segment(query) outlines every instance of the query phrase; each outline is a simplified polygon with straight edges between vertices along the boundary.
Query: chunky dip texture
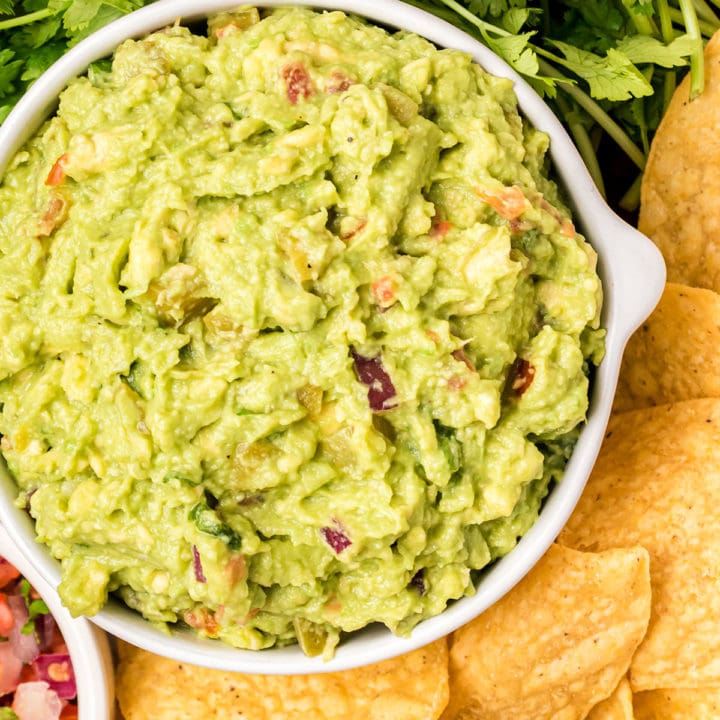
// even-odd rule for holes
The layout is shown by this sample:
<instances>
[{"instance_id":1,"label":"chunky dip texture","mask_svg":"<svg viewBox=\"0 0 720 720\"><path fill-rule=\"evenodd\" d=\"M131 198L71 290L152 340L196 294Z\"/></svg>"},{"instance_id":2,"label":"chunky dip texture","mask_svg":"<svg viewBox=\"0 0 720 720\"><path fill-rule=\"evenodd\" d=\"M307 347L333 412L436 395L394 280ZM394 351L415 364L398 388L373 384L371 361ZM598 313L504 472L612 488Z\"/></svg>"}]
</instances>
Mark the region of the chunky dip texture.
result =
<instances>
[{"instance_id":1,"label":"chunky dip texture","mask_svg":"<svg viewBox=\"0 0 720 720\"><path fill-rule=\"evenodd\" d=\"M0 720L78 720L77 688L72 662L63 637L47 606L36 591L12 564L0 556Z\"/></svg>"},{"instance_id":2,"label":"chunky dip texture","mask_svg":"<svg viewBox=\"0 0 720 720\"><path fill-rule=\"evenodd\" d=\"M478 571L509 551L534 522L550 483L559 479L588 407L588 375L602 356L601 291L593 248L577 233L546 171L547 137L521 121L510 81L490 76L458 51L440 50L411 33L393 34L341 13L285 9L262 16L250 9L212 18L204 35L178 25L118 47L111 64L95 67L64 90L57 113L12 161L0 186L0 425L2 452L42 540L62 563L61 597L73 613L95 614L112 592L156 624L180 623L239 647L256 649L298 641L307 654L330 653L342 634L379 621L400 635L473 590Z\"/></svg>"}]
</instances>

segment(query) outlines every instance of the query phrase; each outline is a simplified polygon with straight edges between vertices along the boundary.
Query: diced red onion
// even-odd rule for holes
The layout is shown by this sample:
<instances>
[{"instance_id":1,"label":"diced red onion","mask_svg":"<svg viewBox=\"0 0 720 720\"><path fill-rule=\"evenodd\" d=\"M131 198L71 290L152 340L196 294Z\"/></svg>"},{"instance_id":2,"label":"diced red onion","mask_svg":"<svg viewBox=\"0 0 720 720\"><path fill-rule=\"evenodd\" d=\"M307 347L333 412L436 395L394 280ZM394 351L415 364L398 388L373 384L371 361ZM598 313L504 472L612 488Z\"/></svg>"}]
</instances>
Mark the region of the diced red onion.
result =
<instances>
[{"instance_id":1,"label":"diced red onion","mask_svg":"<svg viewBox=\"0 0 720 720\"><path fill-rule=\"evenodd\" d=\"M384 368L380 356L369 358L352 351L355 371L360 382L367 386L369 404L371 409L376 412L391 409L397 406L396 390L389 375Z\"/></svg>"},{"instance_id":2,"label":"diced red onion","mask_svg":"<svg viewBox=\"0 0 720 720\"><path fill-rule=\"evenodd\" d=\"M346 534L343 528L338 521L334 521L335 523L334 527L322 527L321 532L323 538L336 554L338 554L351 545L351 541Z\"/></svg>"},{"instance_id":3,"label":"diced red onion","mask_svg":"<svg viewBox=\"0 0 720 720\"><path fill-rule=\"evenodd\" d=\"M38 679L47 682L52 690L56 692L59 698L67 700L75 698L77 694L77 690L72 663L69 654L42 654L37 657L33 665L36 671Z\"/></svg>"},{"instance_id":4,"label":"diced red onion","mask_svg":"<svg viewBox=\"0 0 720 720\"><path fill-rule=\"evenodd\" d=\"M47 682L39 681L22 683L16 690L12 706L13 711L23 720L58 720L63 704L55 691L50 688Z\"/></svg>"},{"instance_id":5,"label":"diced red onion","mask_svg":"<svg viewBox=\"0 0 720 720\"><path fill-rule=\"evenodd\" d=\"M202 564L199 552L196 546L194 544L192 545L193 563L194 571L196 580L202 583L206 583L206 577L204 576Z\"/></svg>"},{"instance_id":6,"label":"diced red onion","mask_svg":"<svg viewBox=\"0 0 720 720\"><path fill-rule=\"evenodd\" d=\"M27 634L22 632L22 629L28 620L28 612L25 600L21 595L8 596L8 604L13 614L15 623L10 632L9 639L14 651L19 659L24 663L28 664L34 661L40 652L39 647L33 632Z\"/></svg>"},{"instance_id":7,"label":"diced red onion","mask_svg":"<svg viewBox=\"0 0 720 720\"><path fill-rule=\"evenodd\" d=\"M40 652L43 653L50 649L54 645L58 631L57 624L53 616L49 613L43 613L36 618L35 623Z\"/></svg>"},{"instance_id":8,"label":"diced red onion","mask_svg":"<svg viewBox=\"0 0 720 720\"><path fill-rule=\"evenodd\" d=\"M517 358L511 369L511 389L517 397L520 397L528 390L532 383L536 372L535 366L528 360L524 358Z\"/></svg>"}]
</instances>

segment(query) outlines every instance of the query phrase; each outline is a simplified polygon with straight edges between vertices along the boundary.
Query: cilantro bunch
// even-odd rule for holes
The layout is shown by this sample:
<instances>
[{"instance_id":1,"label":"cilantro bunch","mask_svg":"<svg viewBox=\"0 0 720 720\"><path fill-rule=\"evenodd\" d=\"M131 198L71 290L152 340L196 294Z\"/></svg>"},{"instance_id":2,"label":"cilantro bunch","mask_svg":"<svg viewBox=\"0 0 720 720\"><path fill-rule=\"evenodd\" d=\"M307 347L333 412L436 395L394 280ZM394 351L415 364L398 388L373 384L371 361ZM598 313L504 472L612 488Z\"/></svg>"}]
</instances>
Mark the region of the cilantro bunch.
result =
<instances>
[{"instance_id":1,"label":"cilantro bunch","mask_svg":"<svg viewBox=\"0 0 720 720\"><path fill-rule=\"evenodd\" d=\"M652 138L682 74L690 70L692 95L703 91L703 44L720 26L720 0L405 0L469 32L499 54L543 95L570 131L599 189L605 193L605 179L612 176L612 170L597 158L618 155L604 150L609 137L625 161L636 167L638 176L618 203L631 210L638 204L640 181ZM29 84L68 48L106 23L146 4L152 0L0 0L0 123ZM620 176L629 176L625 166Z\"/></svg>"},{"instance_id":2,"label":"cilantro bunch","mask_svg":"<svg viewBox=\"0 0 720 720\"><path fill-rule=\"evenodd\" d=\"M569 130L600 191L605 194L605 177L613 177L613 167L606 161L609 156L616 164L620 154L623 179L628 177L628 164L637 167L636 179L615 202L625 209L634 210L639 202L640 182L652 136L667 108L677 83L689 68L691 75L691 97L701 92L704 84L703 45L720 26L720 0L407 0L412 4L428 10L469 32L501 56L545 98ZM614 141L607 152L608 138Z\"/></svg>"},{"instance_id":3,"label":"cilantro bunch","mask_svg":"<svg viewBox=\"0 0 720 720\"><path fill-rule=\"evenodd\" d=\"M4 120L25 89L68 49L85 37L109 22L148 3L143 0L0 0L0 123Z\"/></svg>"}]
</instances>

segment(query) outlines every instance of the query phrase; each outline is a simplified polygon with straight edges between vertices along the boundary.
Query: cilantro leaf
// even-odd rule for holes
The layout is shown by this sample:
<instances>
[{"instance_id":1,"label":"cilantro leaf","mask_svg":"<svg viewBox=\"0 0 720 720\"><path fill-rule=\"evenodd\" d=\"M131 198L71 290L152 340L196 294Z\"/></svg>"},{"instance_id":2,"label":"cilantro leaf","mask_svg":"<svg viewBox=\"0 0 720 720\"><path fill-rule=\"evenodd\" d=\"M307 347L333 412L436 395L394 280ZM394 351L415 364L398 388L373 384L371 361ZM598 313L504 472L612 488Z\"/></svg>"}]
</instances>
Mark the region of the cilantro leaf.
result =
<instances>
[{"instance_id":1,"label":"cilantro leaf","mask_svg":"<svg viewBox=\"0 0 720 720\"><path fill-rule=\"evenodd\" d=\"M653 37L642 35L627 36L618 42L617 49L622 52L633 64L655 64L663 68L680 67L687 65L687 58L698 49L699 41L685 34L678 37L667 45L658 39Z\"/></svg>"},{"instance_id":2,"label":"cilantro leaf","mask_svg":"<svg viewBox=\"0 0 720 720\"><path fill-rule=\"evenodd\" d=\"M564 54L564 59L558 57L557 62L588 82L593 98L615 101L623 101L631 98L650 95L654 92L651 84L623 52L610 47L604 58L598 55L557 40L550 41Z\"/></svg>"},{"instance_id":3,"label":"cilantro leaf","mask_svg":"<svg viewBox=\"0 0 720 720\"><path fill-rule=\"evenodd\" d=\"M15 54L12 50L4 49L0 51L0 97L1 99L15 90L13 82L20 74L22 67L22 60L17 59L13 60Z\"/></svg>"},{"instance_id":4,"label":"cilantro leaf","mask_svg":"<svg viewBox=\"0 0 720 720\"><path fill-rule=\"evenodd\" d=\"M19 79L25 82L30 82L36 79L58 59L64 54L66 47L63 42L56 42L47 44L36 50L27 58L23 72Z\"/></svg>"},{"instance_id":5,"label":"cilantro leaf","mask_svg":"<svg viewBox=\"0 0 720 720\"><path fill-rule=\"evenodd\" d=\"M88 27L91 22L100 11L103 5L103 0L72 0L63 15L63 24L65 28L73 34Z\"/></svg>"}]
</instances>

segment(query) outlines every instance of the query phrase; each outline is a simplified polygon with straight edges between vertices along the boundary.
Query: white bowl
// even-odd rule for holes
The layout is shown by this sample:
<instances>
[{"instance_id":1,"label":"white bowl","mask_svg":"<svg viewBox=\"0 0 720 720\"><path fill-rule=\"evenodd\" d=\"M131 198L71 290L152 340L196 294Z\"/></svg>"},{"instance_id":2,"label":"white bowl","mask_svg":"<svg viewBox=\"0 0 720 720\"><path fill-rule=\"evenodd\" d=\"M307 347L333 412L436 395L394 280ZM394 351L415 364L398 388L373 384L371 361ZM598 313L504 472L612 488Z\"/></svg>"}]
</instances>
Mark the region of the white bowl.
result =
<instances>
[{"instance_id":1,"label":"white bowl","mask_svg":"<svg viewBox=\"0 0 720 720\"><path fill-rule=\"evenodd\" d=\"M396 637L384 628L374 626L355 633L341 643L332 661L305 657L297 646L257 651L240 650L181 631L164 634L115 600L93 618L100 627L136 645L170 657L199 665L238 671L271 674L292 674L341 670L374 662L410 651L443 636L477 616L511 589L545 552L567 520L581 494L601 444L614 395L623 350L630 335L651 312L660 297L665 281L665 267L660 253L650 241L615 215L601 198L573 144L554 114L524 80L488 49L452 25L396 0L266 0L254 3L258 6L300 5L351 12L388 26L412 31L441 46L469 52L488 72L513 79L522 114L551 137L550 153L556 174L574 211L574 219L599 254L599 270L604 286L603 326L607 329L606 356L595 376L588 419L563 478L547 498L538 521L511 552L485 574L474 595L452 603L442 614L418 624L409 639ZM53 108L57 95L71 78L83 72L89 63L110 54L123 39L144 35L182 17L189 20L237 7L237 0L160 0L103 28L74 48L38 79L0 128L0 174L8 160ZM6 470L0 467L0 519L44 578L56 586L60 577L59 564L35 540L32 521L12 503L18 492Z\"/></svg>"},{"instance_id":2,"label":"white bowl","mask_svg":"<svg viewBox=\"0 0 720 720\"><path fill-rule=\"evenodd\" d=\"M73 618L62 604L54 588L19 549L4 528L0 525L0 556L15 566L40 594L54 617L68 647L76 679L78 698L78 720L111 720L114 716L114 673L109 644L105 633L84 618Z\"/></svg>"}]
</instances>

